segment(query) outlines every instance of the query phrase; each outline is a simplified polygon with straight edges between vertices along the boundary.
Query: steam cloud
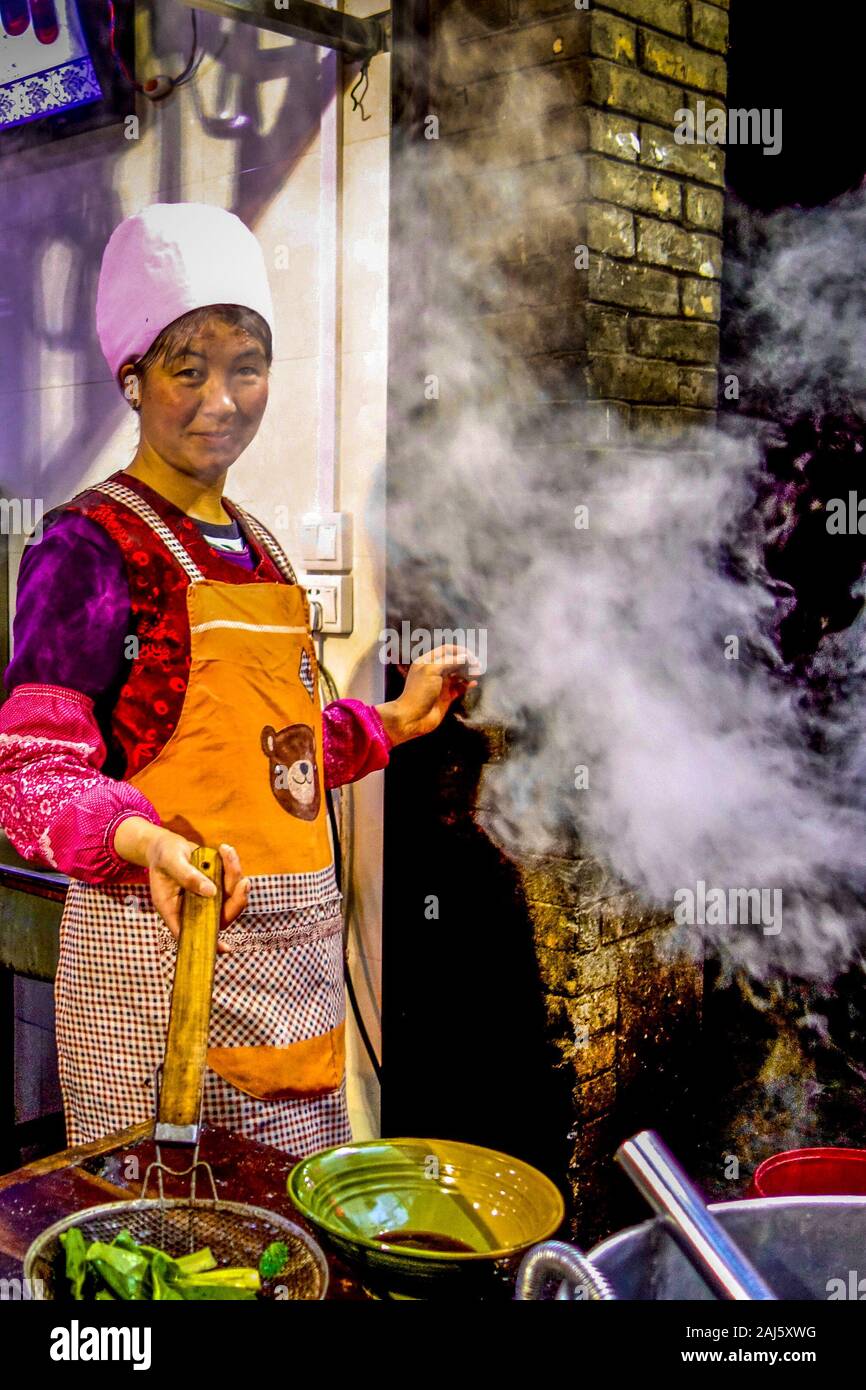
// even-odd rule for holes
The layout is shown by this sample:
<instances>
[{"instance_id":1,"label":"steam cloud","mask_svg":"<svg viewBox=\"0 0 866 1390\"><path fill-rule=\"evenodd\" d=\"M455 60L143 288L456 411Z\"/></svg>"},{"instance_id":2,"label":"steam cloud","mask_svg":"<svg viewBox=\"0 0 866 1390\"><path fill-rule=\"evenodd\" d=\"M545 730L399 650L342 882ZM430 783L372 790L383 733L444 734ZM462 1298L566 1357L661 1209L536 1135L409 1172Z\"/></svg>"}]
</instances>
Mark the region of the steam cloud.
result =
<instances>
[{"instance_id":1,"label":"steam cloud","mask_svg":"<svg viewBox=\"0 0 866 1390\"><path fill-rule=\"evenodd\" d=\"M485 771L486 828L507 852L558 852L572 834L648 900L669 909L677 889L708 887L782 889L782 931L769 936L756 924L702 928L720 952L759 977L779 968L822 980L858 957L866 925L866 704L866 645L860 620L819 653L841 693L820 720L782 666L772 635L787 598L764 573L758 486L761 455L758 426L696 432L680 445L652 447L617 429L615 413L598 403L563 401L509 351L538 248L524 241L543 211L551 257L577 242L574 215L544 169L473 172L471 137L400 155L402 242L420 259L414 268L396 265L394 360L407 364L392 396L392 439L407 448L388 513L392 615L420 626L486 626L489 661L478 716L503 721L517 736L507 759ZM782 214L770 220L743 311L753 354L738 367L745 381L759 382L785 412L828 406L860 389L864 368L863 307L866 201L860 195L813 214ZM448 209L461 234L424 240L423 206ZM575 529L577 506L588 507L589 528ZM589 786L575 789L575 768L588 769ZM473 229L495 225L495 248Z\"/></svg>"}]
</instances>

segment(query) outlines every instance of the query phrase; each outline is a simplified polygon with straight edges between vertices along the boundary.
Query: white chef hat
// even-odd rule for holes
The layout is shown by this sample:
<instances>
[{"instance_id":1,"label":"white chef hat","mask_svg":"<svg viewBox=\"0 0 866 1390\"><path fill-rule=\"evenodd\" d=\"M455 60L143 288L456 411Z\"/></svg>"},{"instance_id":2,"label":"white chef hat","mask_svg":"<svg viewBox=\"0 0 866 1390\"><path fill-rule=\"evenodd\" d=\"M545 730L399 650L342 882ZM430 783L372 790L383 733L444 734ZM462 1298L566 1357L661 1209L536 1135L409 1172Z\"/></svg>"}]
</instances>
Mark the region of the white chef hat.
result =
<instances>
[{"instance_id":1,"label":"white chef hat","mask_svg":"<svg viewBox=\"0 0 866 1390\"><path fill-rule=\"evenodd\" d=\"M96 299L96 328L103 353L115 380L122 364L141 358L164 328L191 310L219 303L237 304L257 311L274 332L274 311L262 249L255 236L236 215L220 207L196 203L155 203L122 221L113 232L103 253Z\"/></svg>"}]
</instances>

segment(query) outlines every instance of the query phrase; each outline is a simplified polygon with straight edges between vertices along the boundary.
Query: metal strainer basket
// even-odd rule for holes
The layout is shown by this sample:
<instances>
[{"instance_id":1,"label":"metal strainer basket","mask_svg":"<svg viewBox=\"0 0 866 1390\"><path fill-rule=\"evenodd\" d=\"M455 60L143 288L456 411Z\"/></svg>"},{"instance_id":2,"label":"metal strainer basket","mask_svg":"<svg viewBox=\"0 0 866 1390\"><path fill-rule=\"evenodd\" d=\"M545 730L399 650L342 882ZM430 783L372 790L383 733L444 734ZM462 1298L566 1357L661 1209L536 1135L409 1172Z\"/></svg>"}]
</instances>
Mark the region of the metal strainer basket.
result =
<instances>
[{"instance_id":1,"label":"metal strainer basket","mask_svg":"<svg viewBox=\"0 0 866 1390\"><path fill-rule=\"evenodd\" d=\"M198 1157L204 1070L207 1047L215 956L221 909L221 860L214 850L205 848L194 851L191 861L217 885L217 896L208 899L186 893L165 1055L156 1097L157 1120L154 1132L157 1160L147 1167L140 1197L92 1207L66 1216L41 1233L28 1248L23 1271L36 1298L72 1301L65 1273L65 1252L59 1236L76 1226L88 1243L98 1240L109 1243L124 1229L138 1242L157 1247L175 1258L209 1246L218 1267L257 1267L265 1247L280 1240L288 1249L282 1267L272 1278L263 1278L259 1298L279 1300L323 1300L328 1286L328 1265L319 1244L300 1227L278 1213L249 1204L219 1199L211 1167ZM160 1144L194 1146L192 1164L179 1170L163 1162ZM165 1197L164 1177L190 1177L187 1197ZM196 1194L196 1179L201 1172L212 1194L203 1198ZM156 1178L158 1197L147 1196L152 1174Z\"/></svg>"},{"instance_id":2,"label":"metal strainer basket","mask_svg":"<svg viewBox=\"0 0 866 1390\"><path fill-rule=\"evenodd\" d=\"M72 1302L65 1275L65 1253L58 1236L77 1225L87 1242L98 1240L108 1243L122 1230L127 1230L137 1242L154 1245L176 1257L209 1245L218 1266L257 1266L264 1247L275 1241L283 1241L289 1253L277 1276L262 1280L261 1298L279 1300L323 1300L328 1286L328 1267L321 1249L301 1228L275 1212L234 1201L142 1198L97 1206L66 1217L44 1231L32 1244L25 1259L24 1276L37 1298Z\"/></svg>"}]
</instances>

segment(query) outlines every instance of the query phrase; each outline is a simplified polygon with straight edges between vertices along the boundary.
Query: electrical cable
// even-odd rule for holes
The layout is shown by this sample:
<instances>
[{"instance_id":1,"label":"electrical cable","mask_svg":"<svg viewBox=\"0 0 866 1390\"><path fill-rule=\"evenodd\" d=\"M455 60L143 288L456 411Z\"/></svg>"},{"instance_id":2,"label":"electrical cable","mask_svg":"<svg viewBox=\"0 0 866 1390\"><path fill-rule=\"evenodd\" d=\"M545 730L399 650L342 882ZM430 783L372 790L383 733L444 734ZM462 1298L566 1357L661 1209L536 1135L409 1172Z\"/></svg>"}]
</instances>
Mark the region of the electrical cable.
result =
<instances>
[{"instance_id":1,"label":"electrical cable","mask_svg":"<svg viewBox=\"0 0 866 1390\"><path fill-rule=\"evenodd\" d=\"M345 784L339 791L339 815L335 806L332 788L326 788L326 798L334 848L335 868L338 886L343 894L343 950L346 987L358 1030L377 1080L381 1085L382 1075L381 1064L375 1052L358 1000L349 962L348 950L353 903L352 896L352 866L354 843L354 801L351 784ZM333 677L321 660L322 633L318 633L319 643L318 665L324 704L339 699L339 692Z\"/></svg>"},{"instance_id":2,"label":"electrical cable","mask_svg":"<svg viewBox=\"0 0 866 1390\"><path fill-rule=\"evenodd\" d=\"M184 85L196 76L205 54L205 50L198 51L198 24L196 11L191 9L192 43L189 57L183 70L175 77L168 75L160 75L141 83L130 73L116 45L116 12L113 0L107 0L109 23L108 47L115 65L133 89L152 101L163 100L178 87Z\"/></svg>"},{"instance_id":3,"label":"electrical cable","mask_svg":"<svg viewBox=\"0 0 866 1390\"><path fill-rule=\"evenodd\" d=\"M372 116L365 113L363 103L369 87L369 65L372 57L367 57L363 62L358 78L349 93L353 103L353 111L360 108L362 121L368 120ZM355 94L359 87L362 87L361 95L356 99Z\"/></svg>"}]
</instances>

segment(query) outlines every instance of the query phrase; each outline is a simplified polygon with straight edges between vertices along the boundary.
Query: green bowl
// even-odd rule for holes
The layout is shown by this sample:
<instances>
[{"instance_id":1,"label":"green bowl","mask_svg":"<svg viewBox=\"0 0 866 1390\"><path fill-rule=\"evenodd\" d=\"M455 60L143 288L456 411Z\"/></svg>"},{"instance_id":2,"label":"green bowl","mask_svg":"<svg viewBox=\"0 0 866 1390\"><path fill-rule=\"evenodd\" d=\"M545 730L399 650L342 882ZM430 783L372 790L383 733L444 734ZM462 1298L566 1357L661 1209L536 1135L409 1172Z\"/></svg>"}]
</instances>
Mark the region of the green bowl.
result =
<instances>
[{"instance_id":1,"label":"green bowl","mask_svg":"<svg viewBox=\"0 0 866 1390\"><path fill-rule=\"evenodd\" d=\"M548 1178L528 1164L497 1151L448 1140L396 1138L341 1145L311 1155L294 1166L288 1177L288 1192L296 1207L332 1247L361 1270L364 1281L374 1292L415 1297L458 1297L511 1296L513 1276L525 1251L556 1232L565 1215L562 1194Z\"/></svg>"}]
</instances>

